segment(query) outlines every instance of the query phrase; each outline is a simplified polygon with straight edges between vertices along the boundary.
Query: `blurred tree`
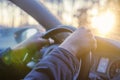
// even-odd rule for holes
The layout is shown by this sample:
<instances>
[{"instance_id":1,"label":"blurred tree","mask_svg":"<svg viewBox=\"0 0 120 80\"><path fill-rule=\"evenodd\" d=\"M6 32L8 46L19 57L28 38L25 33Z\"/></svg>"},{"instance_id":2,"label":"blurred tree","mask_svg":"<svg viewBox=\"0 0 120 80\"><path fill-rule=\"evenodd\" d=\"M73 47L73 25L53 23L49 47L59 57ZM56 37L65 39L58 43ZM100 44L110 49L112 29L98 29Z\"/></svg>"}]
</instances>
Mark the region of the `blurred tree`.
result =
<instances>
[{"instance_id":1,"label":"blurred tree","mask_svg":"<svg viewBox=\"0 0 120 80\"><path fill-rule=\"evenodd\" d=\"M88 10L90 10L94 5L99 6L100 6L100 1L98 0L84 0L84 1L86 4L84 7L77 9L77 14L76 12L74 16L78 19L78 25L79 23L78 27L83 26L88 26L89 24L89 20L87 19L91 16L87 16L90 14L88 14ZM87 6L88 3L91 3L91 5Z\"/></svg>"}]
</instances>

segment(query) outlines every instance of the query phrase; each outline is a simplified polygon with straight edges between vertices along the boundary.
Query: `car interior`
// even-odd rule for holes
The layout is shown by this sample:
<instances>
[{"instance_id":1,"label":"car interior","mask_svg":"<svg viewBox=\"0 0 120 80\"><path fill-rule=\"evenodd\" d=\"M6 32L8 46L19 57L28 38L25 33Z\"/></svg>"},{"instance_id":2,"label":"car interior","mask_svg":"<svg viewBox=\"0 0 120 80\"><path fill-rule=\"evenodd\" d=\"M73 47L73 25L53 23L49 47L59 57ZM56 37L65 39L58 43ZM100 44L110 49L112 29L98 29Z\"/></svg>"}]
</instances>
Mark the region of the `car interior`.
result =
<instances>
[{"instance_id":1,"label":"car interior","mask_svg":"<svg viewBox=\"0 0 120 80\"><path fill-rule=\"evenodd\" d=\"M80 71L78 79L81 80L111 80L119 75L120 75L120 42L110 39L97 36L96 35L97 44L97 48L94 52L90 52L87 54L80 57L81 67L80 66ZM38 23L42 25L45 29L46 30L44 35L43 38L48 39L52 38L54 41L54 43L48 46L46 46L35 54L35 55L31 57L31 61L30 61L24 66L26 70L23 71L26 71L24 75L20 76L23 78L34 66L37 62L40 57L42 60L42 56L45 56L57 46L63 42L69 35L77 29L78 28L76 28L72 26L67 26L58 20L43 4L39 2L39 3L35 0L8 0L10 1L19 7L30 15L35 19L39 22ZM19 34L27 30L29 28L25 28L21 30L14 34L18 36L15 39L18 43L22 41L23 40L19 41L21 39L19 39L20 37L24 38L24 35ZM60 25L64 25L65 26L60 26ZM32 29L35 29L33 26ZM38 29L35 30L38 31ZM0 46L2 46L1 43ZM29 29L31 29L30 27ZM13 40L12 38L11 40ZM13 44L15 44L14 42Z\"/></svg>"}]
</instances>

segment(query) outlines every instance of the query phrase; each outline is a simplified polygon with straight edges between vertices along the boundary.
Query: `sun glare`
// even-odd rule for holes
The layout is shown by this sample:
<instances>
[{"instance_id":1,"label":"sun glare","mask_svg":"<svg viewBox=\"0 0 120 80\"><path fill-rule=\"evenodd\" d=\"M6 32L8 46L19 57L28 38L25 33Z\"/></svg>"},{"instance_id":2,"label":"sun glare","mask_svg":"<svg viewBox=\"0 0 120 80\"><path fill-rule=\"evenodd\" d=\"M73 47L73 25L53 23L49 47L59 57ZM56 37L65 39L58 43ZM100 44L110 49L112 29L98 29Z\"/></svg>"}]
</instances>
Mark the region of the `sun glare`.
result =
<instances>
[{"instance_id":1,"label":"sun glare","mask_svg":"<svg viewBox=\"0 0 120 80\"><path fill-rule=\"evenodd\" d=\"M111 31L111 30L115 24L115 16L112 12L108 11L105 13L103 13L97 16L93 17L91 21L93 21L91 23L94 28L98 30L98 32L104 35Z\"/></svg>"}]
</instances>

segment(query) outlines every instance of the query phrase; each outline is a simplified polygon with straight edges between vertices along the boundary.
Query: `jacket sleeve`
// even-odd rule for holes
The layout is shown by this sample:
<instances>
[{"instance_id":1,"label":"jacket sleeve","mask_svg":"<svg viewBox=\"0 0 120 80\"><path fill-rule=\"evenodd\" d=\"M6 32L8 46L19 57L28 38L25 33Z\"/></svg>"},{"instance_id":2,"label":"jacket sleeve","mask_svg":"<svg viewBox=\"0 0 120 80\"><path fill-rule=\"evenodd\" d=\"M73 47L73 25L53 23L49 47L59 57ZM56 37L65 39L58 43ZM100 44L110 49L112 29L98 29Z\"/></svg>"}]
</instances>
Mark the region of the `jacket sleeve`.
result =
<instances>
[{"instance_id":1,"label":"jacket sleeve","mask_svg":"<svg viewBox=\"0 0 120 80\"><path fill-rule=\"evenodd\" d=\"M76 80L79 74L79 62L76 57L75 57L70 53L64 49L62 48L57 47L57 48L50 52L50 54L42 59L35 67L24 79L25 80Z\"/></svg>"}]
</instances>

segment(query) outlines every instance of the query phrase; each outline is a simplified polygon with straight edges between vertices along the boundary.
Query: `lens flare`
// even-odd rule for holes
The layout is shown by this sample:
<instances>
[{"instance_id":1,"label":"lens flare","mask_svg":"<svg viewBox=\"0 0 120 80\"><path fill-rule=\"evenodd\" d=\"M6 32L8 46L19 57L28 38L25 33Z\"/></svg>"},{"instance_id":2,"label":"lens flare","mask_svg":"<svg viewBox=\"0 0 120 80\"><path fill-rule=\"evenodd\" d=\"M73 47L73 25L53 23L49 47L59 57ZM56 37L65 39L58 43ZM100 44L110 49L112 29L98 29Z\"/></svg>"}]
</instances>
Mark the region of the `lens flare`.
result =
<instances>
[{"instance_id":1,"label":"lens flare","mask_svg":"<svg viewBox=\"0 0 120 80\"><path fill-rule=\"evenodd\" d=\"M112 12L108 11L105 13L103 13L99 15L92 18L91 23L93 27L99 31L99 33L104 34L104 35L111 31L111 30L115 24L115 16Z\"/></svg>"}]
</instances>

